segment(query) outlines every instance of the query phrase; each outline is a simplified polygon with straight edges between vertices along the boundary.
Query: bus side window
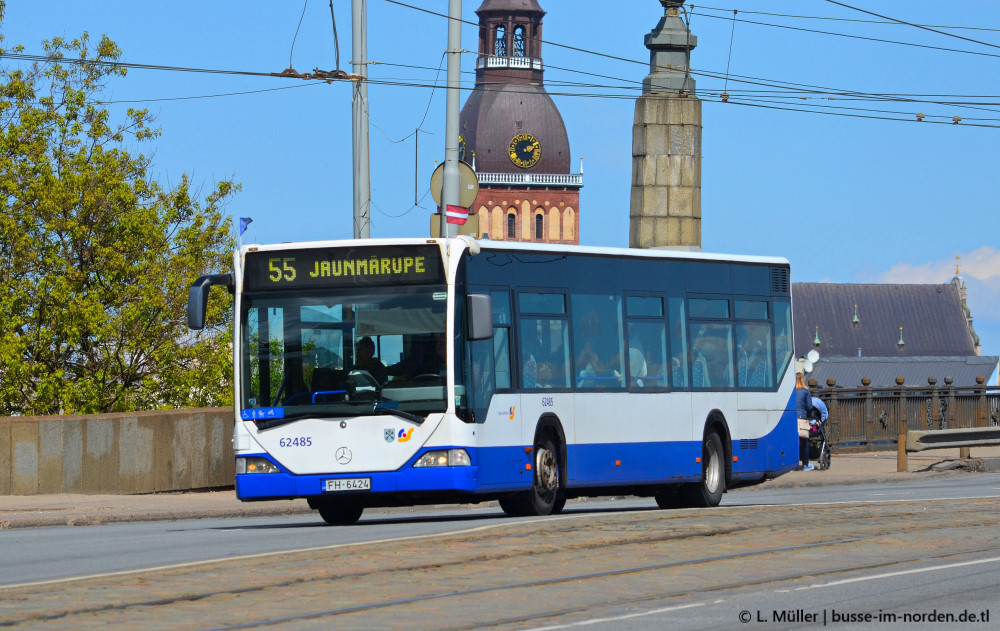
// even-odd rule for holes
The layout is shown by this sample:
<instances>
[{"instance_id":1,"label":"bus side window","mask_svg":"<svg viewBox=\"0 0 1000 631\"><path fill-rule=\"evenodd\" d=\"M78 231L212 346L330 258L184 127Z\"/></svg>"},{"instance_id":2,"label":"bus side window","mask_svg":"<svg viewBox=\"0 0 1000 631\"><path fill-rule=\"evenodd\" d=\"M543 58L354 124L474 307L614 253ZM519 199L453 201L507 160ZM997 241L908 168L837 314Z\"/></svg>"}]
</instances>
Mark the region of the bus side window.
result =
<instances>
[{"instance_id":1,"label":"bus side window","mask_svg":"<svg viewBox=\"0 0 1000 631\"><path fill-rule=\"evenodd\" d=\"M568 374L569 356L567 323L563 319L549 318L526 318L522 320L520 353L523 364L523 386L528 389L541 388L563 388L568 386Z\"/></svg>"},{"instance_id":2,"label":"bus side window","mask_svg":"<svg viewBox=\"0 0 1000 631\"><path fill-rule=\"evenodd\" d=\"M774 300L773 305L775 336L774 341L776 374L783 374L792 354L791 334L791 325L792 321L790 304L785 300Z\"/></svg>"},{"instance_id":3,"label":"bus side window","mask_svg":"<svg viewBox=\"0 0 1000 631\"><path fill-rule=\"evenodd\" d=\"M626 374L623 329L622 299L619 295L573 293L571 297L574 333L573 339L574 353L574 385L579 389L619 388L625 385L624 380Z\"/></svg>"},{"instance_id":4,"label":"bus side window","mask_svg":"<svg viewBox=\"0 0 1000 631\"><path fill-rule=\"evenodd\" d=\"M628 325L629 379L629 386L633 388L646 389L662 389L668 386L666 378L669 368L664 360L666 356L665 339L665 327L663 321L630 321Z\"/></svg>"},{"instance_id":5,"label":"bus side window","mask_svg":"<svg viewBox=\"0 0 1000 631\"><path fill-rule=\"evenodd\" d=\"M689 384L688 376L689 372L689 356L687 342L687 325L684 308L684 300L680 298L669 298L668 303L668 318L670 329L670 346L672 358L670 369L673 388L687 388Z\"/></svg>"},{"instance_id":6,"label":"bus side window","mask_svg":"<svg viewBox=\"0 0 1000 631\"><path fill-rule=\"evenodd\" d=\"M737 326L737 347L738 385L753 388L771 387L773 371L771 365L771 353L770 324L765 323L742 323Z\"/></svg>"},{"instance_id":7,"label":"bus side window","mask_svg":"<svg viewBox=\"0 0 1000 631\"><path fill-rule=\"evenodd\" d=\"M511 388L511 374L509 344L509 328L498 328L494 330L493 347L495 366L495 384L497 389L507 389Z\"/></svg>"},{"instance_id":8,"label":"bus side window","mask_svg":"<svg viewBox=\"0 0 1000 631\"><path fill-rule=\"evenodd\" d=\"M493 341L488 339L471 343L472 376L473 380L472 386L474 399L473 403L475 409L485 411L496 388L496 382L494 368Z\"/></svg>"},{"instance_id":9,"label":"bus side window","mask_svg":"<svg viewBox=\"0 0 1000 631\"><path fill-rule=\"evenodd\" d=\"M495 389L508 389L512 388L511 371L510 348L511 307L509 291L503 290L491 290L491 297L493 312L494 333L493 342L493 355L495 363Z\"/></svg>"},{"instance_id":10,"label":"bus side window","mask_svg":"<svg viewBox=\"0 0 1000 631\"><path fill-rule=\"evenodd\" d=\"M706 388L733 387L733 346L732 325L728 323L699 323L694 325L694 338L692 342L692 387L697 388Z\"/></svg>"}]
</instances>

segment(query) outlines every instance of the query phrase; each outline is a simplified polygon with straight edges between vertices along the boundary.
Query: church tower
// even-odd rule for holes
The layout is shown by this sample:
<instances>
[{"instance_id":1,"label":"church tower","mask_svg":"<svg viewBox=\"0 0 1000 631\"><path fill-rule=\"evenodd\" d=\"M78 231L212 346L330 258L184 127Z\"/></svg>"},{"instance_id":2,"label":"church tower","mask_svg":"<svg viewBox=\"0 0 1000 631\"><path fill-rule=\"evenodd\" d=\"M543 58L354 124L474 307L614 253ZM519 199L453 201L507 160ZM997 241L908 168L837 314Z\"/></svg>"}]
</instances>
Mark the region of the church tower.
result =
<instances>
[{"instance_id":1,"label":"church tower","mask_svg":"<svg viewBox=\"0 0 1000 631\"><path fill-rule=\"evenodd\" d=\"M579 244L579 193L582 186L582 174L572 174L569 142L563 118L543 86L542 39L542 19L545 14L537 0L484 0L477 12L480 27L475 87L460 114L460 158L475 166L480 187L478 196L469 211L478 214L480 234L491 239L569 244Z\"/></svg>"}]
</instances>

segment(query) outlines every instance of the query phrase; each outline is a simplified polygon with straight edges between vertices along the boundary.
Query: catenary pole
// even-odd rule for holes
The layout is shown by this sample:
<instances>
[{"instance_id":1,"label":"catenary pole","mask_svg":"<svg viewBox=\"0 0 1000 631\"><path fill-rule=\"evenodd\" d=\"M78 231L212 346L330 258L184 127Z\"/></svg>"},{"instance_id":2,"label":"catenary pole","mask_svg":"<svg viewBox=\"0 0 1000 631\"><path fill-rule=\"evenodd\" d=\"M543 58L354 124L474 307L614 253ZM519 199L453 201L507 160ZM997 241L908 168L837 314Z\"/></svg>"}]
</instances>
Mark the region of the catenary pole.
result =
<instances>
[{"instance_id":1,"label":"catenary pole","mask_svg":"<svg viewBox=\"0 0 1000 631\"><path fill-rule=\"evenodd\" d=\"M370 238L370 206L371 202L370 181L368 92L367 87L367 0L352 0L352 58L353 74L359 78L354 81L352 105L353 145L353 210L354 238Z\"/></svg>"},{"instance_id":2,"label":"catenary pole","mask_svg":"<svg viewBox=\"0 0 1000 631\"><path fill-rule=\"evenodd\" d=\"M446 222L447 205L459 205L459 183L460 177L458 140L459 134L460 97L461 45L461 28L462 6L461 0L449 0L448 41L446 118L446 137L445 160L442 183L441 235L451 237L458 235L458 226Z\"/></svg>"}]
</instances>

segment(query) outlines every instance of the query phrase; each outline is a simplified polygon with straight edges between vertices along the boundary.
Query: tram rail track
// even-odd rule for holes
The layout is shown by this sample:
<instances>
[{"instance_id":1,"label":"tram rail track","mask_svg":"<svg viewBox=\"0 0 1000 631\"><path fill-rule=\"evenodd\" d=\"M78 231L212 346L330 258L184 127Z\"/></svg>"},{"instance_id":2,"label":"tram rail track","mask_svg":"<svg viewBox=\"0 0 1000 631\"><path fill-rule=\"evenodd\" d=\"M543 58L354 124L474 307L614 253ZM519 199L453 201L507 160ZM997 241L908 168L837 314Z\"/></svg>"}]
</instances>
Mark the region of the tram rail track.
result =
<instances>
[{"instance_id":1,"label":"tram rail track","mask_svg":"<svg viewBox=\"0 0 1000 631\"><path fill-rule=\"evenodd\" d=\"M694 511L601 513L506 524L457 535L445 535L395 542L389 550L375 543L277 555L55 585L0 589L0 626L9 628L71 625L79 629L125 619L165 620L191 618L197 625L171 624L169 628L230 629L269 627L310 628L365 626L454 629L521 624L612 606L667 599L701 590L714 591L871 569L1000 549L996 527L983 531L982 524L998 523L996 502L940 501L918 506L883 504L847 507L739 507ZM524 607L533 600L559 602L555 607ZM488 595L490 602L511 604L493 611L481 605ZM427 617L425 625L411 617L414 610ZM224 604L239 602L240 616ZM690 554L709 547L715 554ZM550 598L532 599L538 593L553 594ZM808 565L808 571L783 571ZM716 576L741 580L704 580ZM288 615L273 615L291 608Z\"/></svg>"}]
</instances>

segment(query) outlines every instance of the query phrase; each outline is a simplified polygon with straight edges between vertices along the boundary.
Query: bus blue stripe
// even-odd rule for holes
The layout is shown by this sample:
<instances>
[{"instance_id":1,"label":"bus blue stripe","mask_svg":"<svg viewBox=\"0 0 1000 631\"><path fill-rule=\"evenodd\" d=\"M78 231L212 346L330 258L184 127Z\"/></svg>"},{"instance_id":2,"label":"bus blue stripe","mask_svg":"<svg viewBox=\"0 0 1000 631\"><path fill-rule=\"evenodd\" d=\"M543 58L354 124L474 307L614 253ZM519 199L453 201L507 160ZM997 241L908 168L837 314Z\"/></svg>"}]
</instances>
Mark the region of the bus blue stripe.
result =
<instances>
[{"instance_id":1,"label":"bus blue stripe","mask_svg":"<svg viewBox=\"0 0 1000 631\"><path fill-rule=\"evenodd\" d=\"M465 448L469 453L473 466L413 468L412 464L420 454L398 471L341 474L297 475L286 472L274 474L242 474L236 476L237 497L245 500L320 495L323 480L336 478L371 477L373 493L421 491L452 491L462 493L483 493L522 490L530 488L532 473L528 466L532 457L525 445L497 447ZM583 487L692 482L700 476L702 465L695 460L702 454L700 441L679 442L617 443L571 445L567 447L569 474L567 487ZM748 441L734 440L732 470L735 480L759 480L765 476L774 477L794 469L798 463L798 438L795 409L786 409L776 427L766 436Z\"/></svg>"}]
</instances>

